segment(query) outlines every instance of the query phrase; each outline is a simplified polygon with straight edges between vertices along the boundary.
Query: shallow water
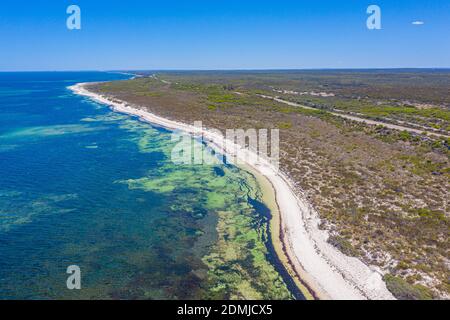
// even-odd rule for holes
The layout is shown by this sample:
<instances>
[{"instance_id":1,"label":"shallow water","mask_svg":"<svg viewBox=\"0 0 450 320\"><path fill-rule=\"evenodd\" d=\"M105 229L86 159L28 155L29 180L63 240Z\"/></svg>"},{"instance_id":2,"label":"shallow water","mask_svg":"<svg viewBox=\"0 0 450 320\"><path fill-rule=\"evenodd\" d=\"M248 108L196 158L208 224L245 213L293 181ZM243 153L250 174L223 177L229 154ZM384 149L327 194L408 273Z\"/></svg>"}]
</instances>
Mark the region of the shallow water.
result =
<instances>
[{"instance_id":1,"label":"shallow water","mask_svg":"<svg viewBox=\"0 0 450 320\"><path fill-rule=\"evenodd\" d=\"M279 272L280 268L267 246L267 225L270 214L260 202L261 195L255 179L251 174L229 165L176 165L169 159L174 143L169 131L140 122L135 118L113 112L107 107L71 93L66 87L78 82L117 80L128 76L109 73L0 73L0 298L7 299L93 299L260 298L286 299L292 296ZM66 286L66 268L70 265L79 265L82 275L82 290L68 290Z\"/></svg>"}]
</instances>

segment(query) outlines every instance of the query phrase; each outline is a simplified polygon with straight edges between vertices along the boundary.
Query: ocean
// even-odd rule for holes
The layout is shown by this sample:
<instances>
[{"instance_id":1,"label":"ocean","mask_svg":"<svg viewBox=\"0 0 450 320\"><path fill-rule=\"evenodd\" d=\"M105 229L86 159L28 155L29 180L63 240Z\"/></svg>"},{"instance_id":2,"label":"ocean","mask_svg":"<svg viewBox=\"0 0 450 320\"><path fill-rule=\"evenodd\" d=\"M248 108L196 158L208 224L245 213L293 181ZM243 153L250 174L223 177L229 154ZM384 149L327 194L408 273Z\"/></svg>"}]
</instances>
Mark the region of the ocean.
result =
<instances>
[{"instance_id":1,"label":"ocean","mask_svg":"<svg viewBox=\"0 0 450 320\"><path fill-rule=\"evenodd\" d=\"M176 165L169 158L174 144L169 130L141 122L133 117L112 112L108 107L72 93L67 87L80 82L123 80L131 76L116 73L96 72L38 72L34 73L0 73L0 299L290 299L298 296L283 267L275 256L269 242L268 227L270 213L262 201L261 191L253 175L234 166L218 163L207 165ZM69 289L67 268L72 265L79 266L81 289Z\"/></svg>"}]
</instances>

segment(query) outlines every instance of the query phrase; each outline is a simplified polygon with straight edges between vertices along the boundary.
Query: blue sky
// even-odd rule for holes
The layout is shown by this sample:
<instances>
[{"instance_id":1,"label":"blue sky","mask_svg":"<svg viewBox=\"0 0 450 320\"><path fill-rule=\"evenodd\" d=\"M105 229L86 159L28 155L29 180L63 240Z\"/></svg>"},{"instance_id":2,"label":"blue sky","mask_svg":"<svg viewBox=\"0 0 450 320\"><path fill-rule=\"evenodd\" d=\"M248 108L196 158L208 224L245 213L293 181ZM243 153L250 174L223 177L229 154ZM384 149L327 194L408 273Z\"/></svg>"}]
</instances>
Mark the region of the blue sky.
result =
<instances>
[{"instance_id":1,"label":"blue sky","mask_svg":"<svg viewBox=\"0 0 450 320\"><path fill-rule=\"evenodd\" d=\"M131 0L124 1L102 0L52 0L10 1L0 3L0 71L150 69L230 69L341 68L424 67L450 67L450 0L399 0L395 1L335 0L284 1L246 0L173 1ZM382 30L368 30L366 26L366 8L373 3L379 5L382 11ZM66 9L71 3L81 7L82 30L68 30L66 26ZM424 21L423 25L413 25L413 21Z\"/></svg>"}]
</instances>

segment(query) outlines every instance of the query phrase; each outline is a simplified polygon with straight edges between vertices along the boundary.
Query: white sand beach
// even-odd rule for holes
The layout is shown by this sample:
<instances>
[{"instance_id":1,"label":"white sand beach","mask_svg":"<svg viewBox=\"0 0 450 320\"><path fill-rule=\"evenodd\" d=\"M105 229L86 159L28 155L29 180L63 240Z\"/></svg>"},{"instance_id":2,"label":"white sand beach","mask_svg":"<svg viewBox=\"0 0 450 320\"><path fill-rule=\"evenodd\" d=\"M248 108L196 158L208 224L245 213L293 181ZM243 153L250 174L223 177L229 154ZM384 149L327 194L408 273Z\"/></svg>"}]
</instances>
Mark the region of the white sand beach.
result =
<instances>
[{"instance_id":1,"label":"white sand beach","mask_svg":"<svg viewBox=\"0 0 450 320\"><path fill-rule=\"evenodd\" d=\"M92 99L98 102L109 105L115 111L131 115L138 116L141 120L174 130L181 130L188 133L201 133L215 150L226 155L230 155L238 149L236 156L258 171L270 181L276 193L276 199L281 217L282 239L285 245L286 252L297 273L318 298L323 299L395 299L387 289L382 277L382 272L375 267L366 265L359 259L346 256L327 242L328 232L319 229L320 220L318 214L308 202L303 194L294 191L293 184L290 178L280 172L269 163L258 158L256 154L238 147L223 149L224 145L229 146L230 142L225 142L224 137L207 129L194 127L194 126L166 119L123 102L111 99L89 91L85 88L85 84L81 83L68 88L75 93Z\"/></svg>"}]
</instances>

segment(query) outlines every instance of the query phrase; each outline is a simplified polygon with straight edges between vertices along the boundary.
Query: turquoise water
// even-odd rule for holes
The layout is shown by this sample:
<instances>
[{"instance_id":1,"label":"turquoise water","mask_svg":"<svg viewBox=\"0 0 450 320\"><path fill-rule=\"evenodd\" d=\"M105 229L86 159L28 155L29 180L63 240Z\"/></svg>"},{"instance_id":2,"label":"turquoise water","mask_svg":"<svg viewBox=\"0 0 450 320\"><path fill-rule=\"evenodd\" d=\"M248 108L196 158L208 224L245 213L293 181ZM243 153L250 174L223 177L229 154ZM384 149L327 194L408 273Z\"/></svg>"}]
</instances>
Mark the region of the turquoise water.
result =
<instances>
[{"instance_id":1,"label":"turquoise water","mask_svg":"<svg viewBox=\"0 0 450 320\"><path fill-rule=\"evenodd\" d=\"M260 202L261 195L253 176L235 167L220 164L208 165L176 166L170 160L172 145L170 131L143 123L132 117L111 112L109 108L73 94L66 87L78 82L126 79L124 75L109 73L0 73L0 299L177 299L246 298L287 299L298 296L267 243L268 209ZM82 290L68 290L66 286L66 267L77 264L81 270Z\"/></svg>"}]
</instances>

